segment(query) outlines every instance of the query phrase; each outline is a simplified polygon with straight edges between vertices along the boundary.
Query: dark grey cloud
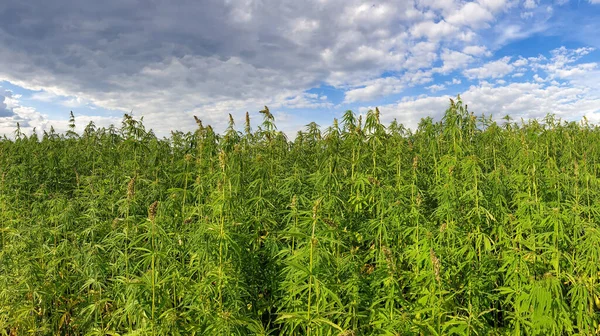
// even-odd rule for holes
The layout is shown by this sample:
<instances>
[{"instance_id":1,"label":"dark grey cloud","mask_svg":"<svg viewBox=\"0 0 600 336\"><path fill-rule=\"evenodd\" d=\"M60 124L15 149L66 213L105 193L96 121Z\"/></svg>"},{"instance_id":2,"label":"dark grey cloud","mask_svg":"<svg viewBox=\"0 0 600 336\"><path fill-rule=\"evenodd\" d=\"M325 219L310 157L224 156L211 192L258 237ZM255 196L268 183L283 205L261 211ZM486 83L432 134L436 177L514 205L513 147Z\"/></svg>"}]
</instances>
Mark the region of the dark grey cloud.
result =
<instances>
[{"instance_id":1,"label":"dark grey cloud","mask_svg":"<svg viewBox=\"0 0 600 336\"><path fill-rule=\"evenodd\" d=\"M302 92L323 83L345 89L359 86L385 72L403 73L433 66L441 46L461 50L467 43L476 43L473 31L466 25L445 23L444 28L434 22L461 9L463 4L460 0L445 0L442 6L422 0L382 0L367 2L360 0L178 0L116 0L94 1L66 0L32 0L28 1L0 1L0 74L0 78L30 89L42 89L59 95L72 96L108 109L134 110L144 115L151 126L181 127L179 119L193 113L210 120L222 119L222 112L243 111L264 105L292 101L300 107L316 103ZM500 11L505 0L481 1L486 11ZM430 40L430 56L422 57L423 40ZM414 26L426 22L416 31ZM166 119L166 111L172 112Z\"/></svg>"},{"instance_id":2,"label":"dark grey cloud","mask_svg":"<svg viewBox=\"0 0 600 336\"><path fill-rule=\"evenodd\" d=\"M112 75L129 75L137 73L148 64L160 63L172 57L180 58L185 56L214 57L222 61L238 56L246 63L259 68L292 68L301 69L316 60L303 57L302 46L277 32L276 27L281 27L283 18L276 8L264 10L267 6L251 6L245 9L235 2L221 1L126 1L117 0L97 2L60 0L50 1L37 0L25 2L3 2L0 6L0 40L14 58L17 54L28 58L18 66L21 71L47 70L70 83L85 88L92 85L94 89L110 89L114 86L106 81ZM236 22L236 11L260 11L260 16L255 15L247 22ZM1 61L16 61L5 52ZM299 55L290 59L289 55Z\"/></svg>"},{"instance_id":3,"label":"dark grey cloud","mask_svg":"<svg viewBox=\"0 0 600 336\"><path fill-rule=\"evenodd\" d=\"M213 58L223 63L233 58L259 72L264 69L284 73L292 79L278 81L279 88L284 90L313 85L325 80L331 71L351 70L380 71L386 67L385 59L369 58L357 58L357 47L368 47L386 52L400 45L381 46L382 33L393 39L408 28L404 10L414 8L412 1L394 3L383 1L364 6L358 1L253 1L243 0L171 1L111 0L99 2L67 0L35 0L24 2L3 2L0 6L0 43L7 47L0 55L0 63L14 64L16 68L8 73L18 78L27 73L36 74L48 81L52 78L71 90L107 92L119 88L113 77L139 74L144 68L188 56L195 59ZM247 89L242 85L231 90L220 90L222 95L242 98ZM206 82L205 73L197 73L186 80ZM322 54L329 51L336 61L324 64ZM391 15L376 15L380 7ZM221 78L216 81L225 82L228 78Z\"/></svg>"}]
</instances>

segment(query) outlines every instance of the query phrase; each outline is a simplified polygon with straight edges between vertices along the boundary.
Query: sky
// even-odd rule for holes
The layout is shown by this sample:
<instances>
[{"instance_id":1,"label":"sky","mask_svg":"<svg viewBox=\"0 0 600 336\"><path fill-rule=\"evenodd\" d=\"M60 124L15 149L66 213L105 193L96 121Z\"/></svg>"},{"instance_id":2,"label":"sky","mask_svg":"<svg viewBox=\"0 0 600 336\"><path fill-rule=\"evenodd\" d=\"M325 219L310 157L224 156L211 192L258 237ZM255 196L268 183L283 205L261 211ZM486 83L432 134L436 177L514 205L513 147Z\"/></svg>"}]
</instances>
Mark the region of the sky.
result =
<instances>
[{"instance_id":1,"label":"sky","mask_svg":"<svg viewBox=\"0 0 600 336\"><path fill-rule=\"evenodd\" d=\"M98 126L120 125L124 112L144 119L144 124L161 136L168 136L172 130L189 131L195 129L194 115L219 131L225 130L230 112L241 130L245 112L249 111L255 127L262 121L258 113L266 104L274 114L277 128L291 135L313 121L325 128L349 109L361 114L378 105L384 123L395 119L413 130L423 116L439 119L449 105L449 98L459 94L475 115L485 114L499 120L508 114L515 119L542 118L550 113L565 120L581 120L584 116L591 122L600 124L600 0L479 0L475 1L437 0L358 1L354 0L116 0L94 1L70 0L0 1L0 134L13 134L18 122L25 133L67 129L69 112L73 110L79 132L91 121Z\"/></svg>"}]
</instances>

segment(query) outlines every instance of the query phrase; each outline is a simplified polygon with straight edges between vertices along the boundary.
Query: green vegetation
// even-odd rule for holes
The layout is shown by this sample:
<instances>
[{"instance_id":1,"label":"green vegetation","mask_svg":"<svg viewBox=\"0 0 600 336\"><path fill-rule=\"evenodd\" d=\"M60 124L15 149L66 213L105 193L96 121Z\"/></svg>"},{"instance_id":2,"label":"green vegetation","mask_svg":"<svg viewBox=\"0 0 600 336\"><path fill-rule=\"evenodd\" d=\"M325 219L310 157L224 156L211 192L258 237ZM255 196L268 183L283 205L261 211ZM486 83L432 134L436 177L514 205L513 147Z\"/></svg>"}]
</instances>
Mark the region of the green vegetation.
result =
<instances>
[{"instance_id":1,"label":"green vegetation","mask_svg":"<svg viewBox=\"0 0 600 336\"><path fill-rule=\"evenodd\" d=\"M66 134L46 133L41 139L16 131L13 140L0 140L0 334L7 335L437 335L595 335L600 331L600 128L585 123L565 122L550 116L540 121L494 123L490 118L471 115L460 100L452 102L440 123L425 118L413 133L395 121L387 127L380 123L378 110L368 112L364 120L348 111L323 132L313 122L291 142L278 130L268 109L261 111L265 120L253 131L248 117L242 133L235 130L233 119L223 136L196 120L199 128L193 133L173 132L169 139L159 139L140 122L125 114L121 128L98 129L91 123L82 135L76 134L74 117Z\"/></svg>"}]
</instances>

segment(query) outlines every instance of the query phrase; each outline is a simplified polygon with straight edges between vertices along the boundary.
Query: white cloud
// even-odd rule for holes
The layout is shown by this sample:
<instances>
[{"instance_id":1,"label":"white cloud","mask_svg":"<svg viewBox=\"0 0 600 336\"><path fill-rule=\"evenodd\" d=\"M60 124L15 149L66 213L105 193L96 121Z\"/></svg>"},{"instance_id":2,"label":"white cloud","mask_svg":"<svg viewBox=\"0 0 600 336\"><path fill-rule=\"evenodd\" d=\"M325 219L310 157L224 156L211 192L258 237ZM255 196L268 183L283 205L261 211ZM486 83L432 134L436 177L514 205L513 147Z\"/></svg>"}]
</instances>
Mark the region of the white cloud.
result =
<instances>
[{"instance_id":1,"label":"white cloud","mask_svg":"<svg viewBox=\"0 0 600 336\"><path fill-rule=\"evenodd\" d=\"M525 0L523 3L523 7L528 9L532 9L536 8L538 4L537 4L536 0Z\"/></svg>"},{"instance_id":2,"label":"white cloud","mask_svg":"<svg viewBox=\"0 0 600 336\"><path fill-rule=\"evenodd\" d=\"M472 109L478 113L493 114L498 117L509 114L515 117L534 118L542 117L549 113L553 113L559 116L571 118L576 118L588 113L596 112L600 107L598 98L592 97L580 99L580 95L587 91L582 88L566 88L554 86L544 86L538 83L512 83L505 86L492 88L472 87L462 95Z\"/></svg>"},{"instance_id":3,"label":"white cloud","mask_svg":"<svg viewBox=\"0 0 600 336\"><path fill-rule=\"evenodd\" d=\"M456 76L457 69L469 79L478 79L480 87L503 85L500 79L512 74L514 78L538 71L546 86L554 80L593 85L588 74L599 70L593 61L578 62L590 49L558 50L548 60L541 58L518 58L512 63L506 58L486 63L482 59L512 40L527 37L548 27L547 18L552 16L551 6L533 6L538 0L478 0L469 2L454 0L379 1L372 3L356 0L308 0L304 2L265 0L232 0L201 3L186 0L176 6L165 0L153 0L153 6L141 6L135 1L106 0L99 4L73 5L66 0L45 1L34 0L29 6L14 7L15 17L34 18L35 28L27 24L28 20L0 21L0 56L0 73L0 79L37 92L30 99L76 109L80 107L127 111L133 110L151 126L164 134L173 129L189 130L195 127L191 115L195 114L218 129L226 124L228 112L240 118L246 110L259 110L264 104L281 109L331 109L329 98L306 93L310 89L322 85L331 86L345 93L345 103L367 101L399 93L409 87L427 85L431 90L462 83L459 78L443 78L440 74ZM30 117L30 124L42 125L44 121L35 121L36 112L16 105L13 109L23 121ZM518 16L526 6L533 15L524 21ZM96 14L101 9L112 14L104 18ZM287 117L286 122L303 119ZM380 78L385 72L393 77ZM463 71L473 63L478 66Z\"/></svg>"},{"instance_id":4,"label":"white cloud","mask_svg":"<svg viewBox=\"0 0 600 336\"><path fill-rule=\"evenodd\" d=\"M548 29L548 24L546 20L542 19L532 24L528 25L524 24L515 24L499 25L495 26L495 28L497 35L496 39L493 44L496 46L501 46L513 41L517 40L524 39L530 36ZM548 14L547 20L550 16Z\"/></svg>"},{"instance_id":5,"label":"white cloud","mask_svg":"<svg viewBox=\"0 0 600 336\"><path fill-rule=\"evenodd\" d=\"M379 78L366 81L357 86L354 86L348 89L345 93L345 103L349 103L365 101L371 101L375 99L402 92L406 88L425 84L430 82L433 80L432 76L433 74L431 70L424 71L422 70L417 70L419 71L407 72L398 77L391 77Z\"/></svg>"},{"instance_id":6,"label":"white cloud","mask_svg":"<svg viewBox=\"0 0 600 336\"><path fill-rule=\"evenodd\" d=\"M416 69L426 68L431 66L438 58L437 51L437 44L430 42L419 42L414 45L410 50L410 55L405 62L404 67L411 70Z\"/></svg>"},{"instance_id":7,"label":"white cloud","mask_svg":"<svg viewBox=\"0 0 600 336\"><path fill-rule=\"evenodd\" d=\"M8 92L4 92L0 91L0 119L11 117L15 114L14 113L13 109L9 107L6 101L9 94Z\"/></svg>"},{"instance_id":8,"label":"white cloud","mask_svg":"<svg viewBox=\"0 0 600 336\"><path fill-rule=\"evenodd\" d=\"M465 67L475 59L471 56L464 53L452 50L446 49L442 51L441 56L443 63L442 67L436 70L442 73L448 73L452 71L457 69L461 69Z\"/></svg>"},{"instance_id":9,"label":"white cloud","mask_svg":"<svg viewBox=\"0 0 600 336\"><path fill-rule=\"evenodd\" d=\"M513 62L512 65L516 67L521 67L527 65L528 63L527 59L520 57L520 58Z\"/></svg>"},{"instance_id":10,"label":"white cloud","mask_svg":"<svg viewBox=\"0 0 600 336\"><path fill-rule=\"evenodd\" d=\"M302 94L288 97L285 99L275 102L275 104L271 104L271 107L276 108L282 107L295 108L304 108L306 109L311 108L316 108L327 109L333 107L333 104L327 101L327 96L320 96L317 94L302 93Z\"/></svg>"},{"instance_id":11,"label":"white cloud","mask_svg":"<svg viewBox=\"0 0 600 336\"><path fill-rule=\"evenodd\" d=\"M446 86L442 84L435 84L425 88L428 89L428 90L435 93L436 92L441 91L446 89Z\"/></svg>"},{"instance_id":12,"label":"white cloud","mask_svg":"<svg viewBox=\"0 0 600 336\"><path fill-rule=\"evenodd\" d=\"M417 38L426 37L431 40L438 40L445 37L449 36L458 32L458 28L455 26L443 20L436 23L432 21L427 21L421 22L412 27L411 32L412 35Z\"/></svg>"},{"instance_id":13,"label":"white cloud","mask_svg":"<svg viewBox=\"0 0 600 336\"><path fill-rule=\"evenodd\" d=\"M600 76L596 63L578 63L586 55L593 51L589 48L569 49L562 47L552 51L550 59L540 56L527 58L517 57L517 61L510 63L510 56L485 64L478 68L465 70L465 76L480 79L478 84L470 87L461 93L464 102L477 114L493 115L497 119L509 114L516 119L541 118L550 113L567 120L579 120L585 116L591 121L600 122L600 84L597 80ZM383 119L388 121L394 118L407 121L407 126L414 128L421 117L430 116L439 118L445 109L449 96L434 97L425 95L401 100L394 104L380 106ZM502 78L514 70L515 63L521 66L520 70L526 71L533 76L523 82L509 82ZM441 88L437 83L426 88L433 92ZM524 77L527 72L516 72L511 77ZM497 79L492 83L485 79ZM562 78L561 82L552 78Z\"/></svg>"},{"instance_id":14,"label":"white cloud","mask_svg":"<svg viewBox=\"0 0 600 336\"><path fill-rule=\"evenodd\" d=\"M51 126L58 132L64 132L68 130L68 120L64 119L52 119L36 110L34 107L22 106L19 100L20 95L5 95L5 107L9 108L13 115L2 117L0 114L0 134L13 135L16 129L18 123L23 133L27 135L31 135L35 128L36 134L41 135L45 131L49 131ZM98 116L89 116L76 114L76 131L81 134L87 125L92 122L98 127L107 127L112 124L119 125L121 121L121 118ZM3 95L0 95L0 111L2 107L2 99Z\"/></svg>"},{"instance_id":15,"label":"white cloud","mask_svg":"<svg viewBox=\"0 0 600 336\"><path fill-rule=\"evenodd\" d=\"M525 19L529 19L533 17L534 15L534 13L532 12L522 12L520 16L521 16L521 18Z\"/></svg>"},{"instance_id":16,"label":"white cloud","mask_svg":"<svg viewBox=\"0 0 600 336\"><path fill-rule=\"evenodd\" d=\"M511 58L510 56L506 56L498 60L489 62L478 68L469 69L464 71L465 76L468 78L473 79L496 78L500 78L505 76L512 72L514 68L510 63Z\"/></svg>"},{"instance_id":17,"label":"white cloud","mask_svg":"<svg viewBox=\"0 0 600 336\"><path fill-rule=\"evenodd\" d=\"M436 119L440 118L449 105L449 100L450 96L442 96L440 97L428 97L424 98L408 99L395 104L385 105L379 107L381 113L381 117L384 122L389 122L396 119L405 126L414 130L418 125L419 121L425 116L429 116ZM363 113L374 107L365 107L358 110Z\"/></svg>"},{"instance_id":18,"label":"white cloud","mask_svg":"<svg viewBox=\"0 0 600 336\"><path fill-rule=\"evenodd\" d=\"M541 83L545 81L545 79L541 78L538 74L534 74L533 78L535 82Z\"/></svg>"},{"instance_id":19,"label":"white cloud","mask_svg":"<svg viewBox=\"0 0 600 336\"><path fill-rule=\"evenodd\" d=\"M494 13L499 11L503 9L507 9L511 7L512 5L513 4L506 0L479 0L478 2L482 5L490 10L490 11Z\"/></svg>"},{"instance_id":20,"label":"white cloud","mask_svg":"<svg viewBox=\"0 0 600 336\"><path fill-rule=\"evenodd\" d=\"M405 88L406 82L400 79L392 77L388 77L386 78L381 78L372 80L365 83L363 87L355 88L348 90L345 94L345 101L347 102L368 101L388 95L401 92Z\"/></svg>"},{"instance_id":21,"label":"white cloud","mask_svg":"<svg viewBox=\"0 0 600 336\"><path fill-rule=\"evenodd\" d=\"M446 80L445 85L457 85L462 83L462 81L461 80L457 78L453 78L451 81L447 81Z\"/></svg>"},{"instance_id":22,"label":"white cloud","mask_svg":"<svg viewBox=\"0 0 600 336\"><path fill-rule=\"evenodd\" d=\"M545 64L537 63L535 67L544 69L552 78L570 78L586 74L596 69L598 64L594 62L590 63L573 64L594 50L593 48L579 48L570 50L564 47L560 48L556 49L551 52L552 56L549 62Z\"/></svg>"},{"instance_id":23,"label":"white cloud","mask_svg":"<svg viewBox=\"0 0 600 336\"><path fill-rule=\"evenodd\" d=\"M430 82L433 80L432 77L432 71L428 70L418 70L420 71L410 73L406 73L403 77L403 80L412 86L425 84Z\"/></svg>"},{"instance_id":24,"label":"white cloud","mask_svg":"<svg viewBox=\"0 0 600 336\"><path fill-rule=\"evenodd\" d=\"M446 15L452 12L457 8L458 4L456 1L452 0L417 0L417 2L420 6L424 7L428 7L432 9L441 11L444 15Z\"/></svg>"},{"instance_id":25,"label":"white cloud","mask_svg":"<svg viewBox=\"0 0 600 336\"><path fill-rule=\"evenodd\" d=\"M484 46L478 46L472 45L474 46L467 46L463 49L463 53L475 56L490 56L493 54Z\"/></svg>"},{"instance_id":26,"label":"white cloud","mask_svg":"<svg viewBox=\"0 0 600 336\"><path fill-rule=\"evenodd\" d=\"M580 98L587 90L579 88L567 88L555 86L544 86L538 83L512 83L504 86L494 87L485 85L473 86L460 95L463 100L475 114L493 115L497 120L508 114L517 119L521 117L526 118L538 118L543 117L548 113L552 113L560 117L571 120L576 120L584 116L593 116L589 118L596 118L600 112L600 99L596 97ZM388 122L395 118L402 122L408 127L414 129L422 117L429 116L439 120L449 103L450 96L442 96L438 97L425 97L409 99L393 104L380 106L383 120Z\"/></svg>"},{"instance_id":27,"label":"white cloud","mask_svg":"<svg viewBox=\"0 0 600 336\"><path fill-rule=\"evenodd\" d=\"M478 28L489 27L488 22L493 20L493 15L486 8L475 2L467 2L457 11L446 18L446 21L451 24L459 26L467 26L473 28Z\"/></svg>"},{"instance_id":28,"label":"white cloud","mask_svg":"<svg viewBox=\"0 0 600 336\"><path fill-rule=\"evenodd\" d=\"M42 90L34 93L30 97L30 99L46 103L55 103L68 108L73 108L86 106L90 104L90 102L85 100L82 96L68 96L58 95L52 92Z\"/></svg>"}]
</instances>

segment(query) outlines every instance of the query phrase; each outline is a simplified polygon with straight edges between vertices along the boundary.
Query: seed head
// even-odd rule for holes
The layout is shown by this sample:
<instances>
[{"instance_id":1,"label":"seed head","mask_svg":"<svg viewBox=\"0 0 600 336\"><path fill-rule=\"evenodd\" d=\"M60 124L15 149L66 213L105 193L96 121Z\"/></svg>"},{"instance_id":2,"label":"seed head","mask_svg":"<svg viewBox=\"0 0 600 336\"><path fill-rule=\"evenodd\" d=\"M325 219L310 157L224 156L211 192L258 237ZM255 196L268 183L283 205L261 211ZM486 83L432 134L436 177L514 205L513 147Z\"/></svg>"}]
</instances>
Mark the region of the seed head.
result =
<instances>
[{"instance_id":1,"label":"seed head","mask_svg":"<svg viewBox=\"0 0 600 336\"><path fill-rule=\"evenodd\" d=\"M194 117L195 121L200 129L202 129L203 128L202 121L198 118L195 116Z\"/></svg>"},{"instance_id":2,"label":"seed head","mask_svg":"<svg viewBox=\"0 0 600 336\"><path fill-rule=\"evenodd\" d=\"M129 182L128 184L127 191L127 197L128 199L132 199L134 197L135 193L135 177L132 177Z\"/></svg>"},{"instance_id":3,"label":"seed head","mask_svg":"<svg viewBox=\"0 0 600 336\"><path fill-rule=\"evenodd\" d=\"M148 210L148 218L152 221L155 219L159 202L158 201L154 201L150 206Z\"/></svg>"},{"instance_id":4,"label":"seed head","mask_svg":"<svg viewBox=\"0 0 600 336\"><path fill-rule=\"evenodd\" d=\"M384 246L380 249L382 249L382 253L383 252L388 263L391 263L392 259L392 251L388 247Z\"/></svg>"},{"instance_id":5,"label":"seed head","mask_svg":"<svg viewBox=\"0 0 600 336\"><path fill-rule=\"evenodd\" d=\"M292 209L296 209L297 203L297 197L294 193L293 199L292 197L291 207Z\"/></svg>"},{"instance_id":6,"label":"seed head","mask_svg":"<svg viewBox=\"0 0 600 336\"><path fill-rule=\"evenodd\" d=\"M347 330L343 331L343 332L338 335L340 336L354 336L357 334L352 330Z\"/></svg>"},{"instance_id":7,"label":"seed head","mask_svg":"<svg viewBox=\"0 0 600 336\"><path fill-rule=\"evenodd\" d=\"M225 169L225 152L220 150L218 158L219 160L219 164L222 171L226 170Z\"/></svg>"},{"instance_id":8,"label":"seed head","mask_svg":"<svg viewBox=\"0 0 600 336\"><path fill-rule=\"evenodd\" d=\"M430 258L435 276L436 280L439 282L441 281L440 274L440 261L437 257L433 249L430 249Z\"/></svg>"},{"instance_id":9,"label":"seed head","mask_svg":"<svg viewBox=\"0 0 600 336\"><path fill-rule=\"evenodd\" d=\"M316 201L313 207L312 212L312 216L313 220L316 219L318 208L320 204L321 200L320 199Z\"/></svg>"},{"instance_id":10,"label":"seed head","mask_svg":"<svg viewBox=\"0 0 600 336\"><path fill-rule=\"evenodd\" d=\"M338 226L336 222L331 219L327 218L323 218L325 219L322 219L324 223L331 227L332 228L337 228L337 226Z\"/></svg>"},{"instance_id":11,"label":"seed head","mask_svg":"<svg viewBox=\"0 0 600 336\"><path fill-rule=\"evenodd\" d=\"M380 185L380 181L373 177L368 177L369 182L373 185L379 186Z\"/></svg>"},{"instance_id":12,"label":"seed head","mask_svg":"<svg viewBox=\"0 0 600 336\"><path fill-rule=\"evenodd\" d=\"M375 269L375 266L372 264L366 264L362 266L362 273L369 275L372 274Z\"/></svg>"}]
</instances>

